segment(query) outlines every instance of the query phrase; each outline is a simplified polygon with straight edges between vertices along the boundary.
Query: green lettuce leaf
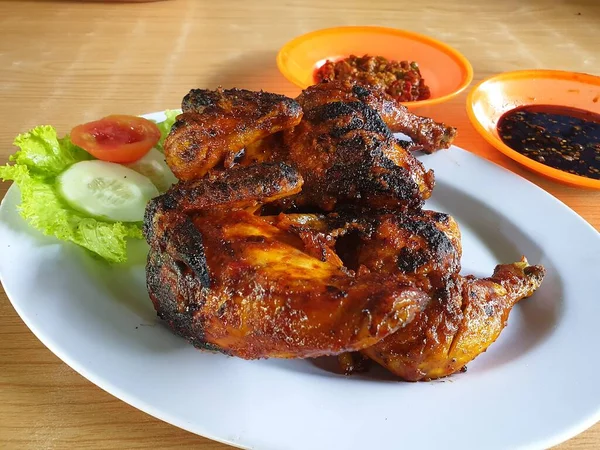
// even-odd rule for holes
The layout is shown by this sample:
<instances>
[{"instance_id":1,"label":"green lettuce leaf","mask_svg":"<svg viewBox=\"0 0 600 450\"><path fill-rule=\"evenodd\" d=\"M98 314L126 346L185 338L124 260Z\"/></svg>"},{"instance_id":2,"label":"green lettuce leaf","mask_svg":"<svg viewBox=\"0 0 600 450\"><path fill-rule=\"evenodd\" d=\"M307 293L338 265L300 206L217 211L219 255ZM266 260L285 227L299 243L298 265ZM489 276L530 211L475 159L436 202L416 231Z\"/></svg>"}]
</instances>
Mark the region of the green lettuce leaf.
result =
<instances>
[{"instance_id":1,"label":"green lettuce leaf","mask_svg":"<svg viewBox=\"0 0 600 450\"><path fill-rule=\"evenodd\" d=\"M44 176L56 176L62 172L71 165L79 161L93 159L91 155L82 149L72 144L68 136L62 139L58 139L56 131L52 126L38 126L30 131L15 137L14 144L21 149L9 158L18 165L27 166L32 173L38 174Z\"/></svg>"},{"instance_id":2,"label":"green lettuce leaf","mask_svg":"<svg viewBox=\"0 0 600 450\"><path fill-rule=\"evenodd\" d=\"M163 148L164 141L170 131L171 128L175 122L178 115L181 114L181 110L166 110L165 113L166 118L163 122L157 123L157 127L158 127L161 133L161 137L159 141L155 147L162 152L164 151Z\"/></svg>"},{"instance_id":3,"label":"green lettuce leaf","mask_svg":"<svg viewBox=\"0 0 600 450\"><path fill-rule=\"evenodd\" d=\"M119 263L127 261L127 238L142 239L142 223L113 223L89 217L71 208L62 198L56 188L56 177L74 163L92 158L88 153L73 144L68 137L59 139L54 128L47 126L41 126L16 137L15 143L20 149L10 158L16 164L0 166L0 178L15 181L21 192L21 203L19 207L19 213L30 225L43 233L65 241L70 241L83 247L109 262Z\"/></svg>"}]
</instances>

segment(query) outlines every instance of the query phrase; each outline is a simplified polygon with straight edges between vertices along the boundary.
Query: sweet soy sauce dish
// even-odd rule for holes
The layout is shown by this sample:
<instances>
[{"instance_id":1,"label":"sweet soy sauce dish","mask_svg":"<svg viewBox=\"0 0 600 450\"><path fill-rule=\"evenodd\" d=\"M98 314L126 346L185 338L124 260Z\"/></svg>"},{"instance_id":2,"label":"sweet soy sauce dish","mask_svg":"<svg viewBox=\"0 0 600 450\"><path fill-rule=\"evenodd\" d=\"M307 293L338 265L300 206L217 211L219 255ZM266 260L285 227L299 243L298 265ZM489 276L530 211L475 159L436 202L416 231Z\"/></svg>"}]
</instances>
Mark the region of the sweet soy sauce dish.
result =
<instances>
[{"instance_id":1,"label":"sweet soy sauce dish","mask_svg":"<svg viewBox=\"0 0 600 450\"><path fill-rule=\"evenodd\" d=\"M475 87L468 97L467 110L470 119L479 133L498 150L529 169L560 182L576 186L600 189L600 77L587 74L544 70L531 70L504 73L485 80Z\"/></svg>"},{"instance_id":2,"label":"sweet soy sauce dish","mask_svg":"<svg viewBox=\"0 0 600 450\"><path fill-rule=\"evenodd\" d=\"M574 108L551 105L526 105L514 109L507 112L500 117L497 128L501 140L512 149L529 158L551 167L576 175L587 177L593 179L600 179L600 115Z\"/></svg>"}]
</instances>

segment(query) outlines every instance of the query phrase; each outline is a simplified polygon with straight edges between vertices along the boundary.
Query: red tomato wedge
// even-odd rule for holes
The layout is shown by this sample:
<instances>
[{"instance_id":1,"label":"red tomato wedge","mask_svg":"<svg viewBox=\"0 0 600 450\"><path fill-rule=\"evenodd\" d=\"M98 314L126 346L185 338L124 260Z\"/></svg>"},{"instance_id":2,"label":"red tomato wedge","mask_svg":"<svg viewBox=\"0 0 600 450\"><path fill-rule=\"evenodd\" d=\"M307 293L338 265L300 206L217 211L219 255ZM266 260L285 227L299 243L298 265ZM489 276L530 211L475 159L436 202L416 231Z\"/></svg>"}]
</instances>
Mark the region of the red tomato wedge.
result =
<instances>
[{"instance_id":1,"label":"red tomato wedge","mask_svg":"<svg viewBox=\"0 0 600 450\"><path fill-rule=\"evenodd\" d=\"M154 122L140 117L127 115L110 115L99 120L79 125L73 128L70 135L72 142L100 160L117 163L130 163L138 160L151 150L157 143L161 136L160 131Z\"/></svg>"}]
</instances>

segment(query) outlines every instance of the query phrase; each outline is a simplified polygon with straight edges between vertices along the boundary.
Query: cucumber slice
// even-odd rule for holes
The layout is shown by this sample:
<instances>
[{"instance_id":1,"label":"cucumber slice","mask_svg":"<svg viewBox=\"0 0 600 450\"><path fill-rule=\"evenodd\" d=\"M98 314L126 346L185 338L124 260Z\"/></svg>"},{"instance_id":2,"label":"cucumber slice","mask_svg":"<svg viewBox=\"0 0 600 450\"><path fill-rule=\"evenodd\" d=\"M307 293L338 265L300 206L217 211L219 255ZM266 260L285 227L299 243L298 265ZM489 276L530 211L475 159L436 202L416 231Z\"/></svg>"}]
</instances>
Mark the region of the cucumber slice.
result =
<instances>
[{"instance_id":1,"label":"cucumber slice","mask_svg":"<svg viewBox=\"0 0 600 450\"><path fill-rule=\"evenodd\" d=\"M172 185L178 182L178 181L166 163L164 154L154 148L153 148L144 156L135 162L127 164L126 166L147 177L153 182L160 192L164 192L169 189Z\"/></svg>"},{"instance_id":2,"label":"cucumber slice","mask_svg":"<svg viewBox=\"0 0 600 450\"><path fill-rule=\"evenodd\" d=\"M97 160L78 162L70 167L58 177L58 189L63 198L75 209L91 216L112 221L129 222L138 222L143 220L146 206L149 200L159 194L158 190L148 178L131 169L119 164Z\"/></svg>"}]
</instances>

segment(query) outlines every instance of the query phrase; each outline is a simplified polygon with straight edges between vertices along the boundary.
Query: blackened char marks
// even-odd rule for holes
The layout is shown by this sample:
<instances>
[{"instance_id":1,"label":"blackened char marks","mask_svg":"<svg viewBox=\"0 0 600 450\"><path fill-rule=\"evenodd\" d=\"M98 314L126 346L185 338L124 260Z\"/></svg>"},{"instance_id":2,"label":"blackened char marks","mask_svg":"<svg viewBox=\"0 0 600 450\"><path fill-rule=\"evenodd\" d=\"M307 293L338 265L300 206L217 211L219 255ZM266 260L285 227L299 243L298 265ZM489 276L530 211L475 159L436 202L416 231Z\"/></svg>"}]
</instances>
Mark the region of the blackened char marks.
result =
<instances>
[{"instance_id":1,"label":"blackened char marks","mask_svg":"<svg viewBox=\"0 0 600 450\"><path fill-rule=\"evenodd\" d=\"M402 248L397 256L397 266L399 270L405 273L413 273L420 267L430 261L438 260L438 258L452 254L455 250L450 240L447 235L436 227L434 223L424 221L416 217L412 217L408 216L401 219L400 226L411 233L421 237L426 244L425 248L418 249L414 249L407 247ZM436 221L438 216L445 216L443 220L448 221L447 215L438 212L433 219Z\"/></svg>"},{"instance_id":2,"label":"blackened char marks","mask_svg":"<svg viewBox=\"0 0 600 450\"><path fill-rule=\"evenodd\" d=\"M147 205L145 211L144 219L142 229L143 234L146 240L151 246L154 241L156 236L156 227L154 219L157 215L161 213L161 209L165 207L164 203L160 199L160 197L151 200Z\"/></svg>"},{"instance_id":3,"label":"blackened char marks","mask_svg":"<svg viewBox=\"0 0 600 450\"><path fill-rule=\"evenodd\" d=\"M172 244L179 257L195 274L202 287L210 288L211 282L204 249L202 235L194 225L191 219L187 218L178 224L172 229L168 231L171 233Z\"/></svg>"},{"instance_id":4,"label":"blackened char marks","mask_svg":"<svg viewBox=\"0 0 600 450\"><path fill-rule=\"evenodd\" d=\"M341 102L337 101L315 106L307 110L304 117L304 133L313 133L316 137L316 147L312 151L323 155L322 167L317 177L310 172L307 184L303 190L304 197L317 204L325 199L333 199L339 205L346 203L370 204L375 207L387 206L395 208L418 207L423 204L423 196L412 171L395 164L387 155L396 154L398 150L393 149L395 142L393 136L377 112L362 102ZM301 168L304 162L297 159L305 158L305 154L298 149L295 153L295 161ZM307 143L297 143L300 148Z\"/></svg>"},{"instance_id":5,"label":"blackened char marks","mask_svg":"<svg viewBox=\"0 0 600 450\"><path fill-rule=\"evenodd\" d=\"M172 329L174 333L186 339L197 348L228 353L224 350L205 341L204 324L200 315L193 313L202 309L208 290L202 287L189 267L183 262L175 258L168 252L161 252L151 247L146 270L147 276L147 289L159 317Z\"/></svg>"},{"instance_id":6,"label":"blackened char marks","mask_svg":"<svg viewBox=\"0 0 600 450\"><path fill-rule=\"evenodd\" d=\"M383 137L393 139L393 136L377 112L362 102L331 102L316 107L305 112L306 119L316 124L323 123L329 121L334 121L332 135L341 137L344 134L354 130L364 130L379 134Z\"/></svg>"},{"instance_id":7,"label":"blackened char marks","mask_svg":"<svg viewBox=\"0 0 600 450\"><path fill-rule=\"evenodd\" d=\"M352 200L357 200L374 198L380 195L388 197L394 201L405 202L412 207L418 207L422 205L422 201L418 196L418 187L405 169L398 167L389 170L375 171L372 167L358 166L350 167L339 163L328 170L326 192L334 194L341 192L345 193L346 197Z\"/></svg>"},{"instance_id":8,"label":"blackened char marks","mask_svg":"<svg viewBox=\"0 0 600 450\"><path fill-rule=\"evenodd\" d=\"M328 170L327 180L330 184L326 187L327 192L353 193L355 199L364 199L376 196L388 196L395 201L403 202L412 207L419 207L422 203L418 185L413 179L408 171L402 167L396 165L390 160L384 156L383 148L387 143L367 134L352 134L350 138L339 142L338 153L343 156L339 159L340 163L336 164Z\"/></svg>"},{"instance_id":9,"label":"blackened char marks","mask_svg":"<svg viewBox=\"0 0 600 450\"><path fill-rule=\"evenodd\" d=\"M162 252L171 252L174 258L186 264L195 274L202 286L210 288L210 278L205 255L202 236L188 216L178 211L174 211L165 207L164 203L168 204L173 200L166 194L152 200L147 206L143 228L143 232L148 244Z\"/></svg>"},{"instance_id":10,"label":"blackened char marks","mask_svg":"<svg viewBox=\"0 0 600 450\"><path fill-rule=\"evenodd\" d=\"M431 219L436 222L438 222L442 224L448 224L451 217L447 214L435 211L431 211Z\"/></svg>"},{"instance_id":11,"label":"blackened char marks","mask_svg":"<svg viewBox=\"0 0 600 450\"><path fill-rule=\"evenodd\" d=\"M209 208L214 208L240 206L251 206L299 191L303 182L302 178L294 168L282 162L274 162L272 163L262 163L247 167L235 167L223 172L215 173L197 181L180 182L164 194L151 201L154 205L148 209L155 212L157 208L165 211L177 209L180 213L189 213Z\"/></svg>"},{"instance_id":12,"label":"blackened char marks","mask_svg":"<svg viewBox=\"0 0 600 450\"><path fill-rule=\"evenodd\" d=\"M257 111L268 111L274 108L279 109L292 116L299 116L302 112L300 105L294 100L283 95L261 91L257 92L243 89L234 88L232 89L219 89L215 90L197 89L193 89L182 99L182 112L203 112L208 109L220 109L230 111L234 114L237 109L244 111L252 104Z\"/></svg>"},{"instance_id":13,"label":"blackened char marks","mask_svg":"<svg viewBox=\"0 0 600 450\"><path fill-rule=\"evenodd\" d=\"M188 144L182 152L181 150L180 156L181 160L185 162L190 163L194 161L202 150L201 146L196 142L194 140L190 140Z\"/></svg>"},{"instance_id":14,"label":"blackened char marks","mask_svg":"<svg viewBox=\"0 0 600 450\"><path fill-rule=\"evenodd\" d=\"M386 139L393 139L393 135L389 129L385 124L378 112L364 103L360 102L354 102L350 104L354 109L364 117L364 125L363 129L385 136Z\"/></svg>"},{"instance_id":15,"label":"blackened char marks","mask_svg":"<svg viewBox=\"0 0 600 450\"><path fill-rule=\"evenodd\" d=\"M192 89L184 97L182 103L182 112L197 111L205 107L216 106L219 101L223 97L221 92L203 89Z\"/></svg>"},{"instance_id":16,"label":"blackened char marks","mask_svg":"<svg viewBox=\"0 0 600 450\"><path fill-rule=\"evenodd\" d=\"M146 268L146 274L147 290L159 317L164 320L175 333L188 339L196 335L193 324L192 317L187 306L191 302L184 295L191 290L185 284L185 280L170 254L163 252L151 247Z\"/></svg>"},{"instance_id":17,"label":"blackened char marks","mask_svg":"<svg viewBox=\"0 0 600 450\"><path fill-rule=\"evenodd\" d=\"M174 133L174 134L181 128L186 125L186 124L185 120L182 120L181 115L178 115L175 121L171 127L169 133Z\"/></svg>"},{"instance_id":18,"label":"blackened char marks","mask_svg":"<svg viewBox=\"0 0 600 450\"><path fill-rule=\"evenodd\" d=\"M287 192L299 190L303 180L295 169L282 162L256 164L248 167L238 167L219 174L217 179L208 178L206 182L192 182L185 195L200 199L206 198L209 204L201 206L203 208L212 205L230 205L241 201L253 199L252 203L262 203L274 197L282 196ZM186 192L183 188L181 192Z\"/></svg>"},{"instance_id":19,"label":"blackened char marks","mask_svg":"<svg viewBox=\"0 0 600 450\"><path fill-rule=\"evenodd\" d=\"M433 252L440 254L447 254L453 251L454 249L451 242L444 232L438 229L433 223L420 220L407 220L402 222L402 227L417 235L423 237Z\"/></svg>"},{"instance_id":20,"label":"blackened char marks","mask_svg":"<svg viewBox=\"0 0 600 450\"><path fill-rule=\"evenodd\" d=\"M352 93L358 97L356 98L362 99L371 95L371 91L360 85L356 84L352 86Z\"/></svg>"},{"instance_id":21,"label":"blackened char marks","mask_svg":"<svg viewBox=\"0 0 600 450\"><path fill-rule=\"evenodd\" d=\"M419 187L415 181L411 177L409 172L403 167L395 166L393 167L381 172L380 180L379 184L381 188L381 192L392 192L396 199L406 201L411 207L415 208L421 206L423 202L419 197Z\"/></svg>"},{"instance_id":22,"label":"blackened char marks","mask_svg":"<svg viewBox=\"0 0 600 450\"><path fill-rule=\"evenodd\" d=\"M379 88L373 86L361 85L347 81L340 81L336 80L317 84L309 87L298 97L299 103L307 110L324 103L361 101L376 110L392 132L400 132L409 136L415 144L411 145L411 150L421 149L429 153L440 148L449 148L456 135L456 129L435 121L429 118L418 116L412 113L398 101Z\"/></svg>"},{"instance_id":23,"label":"blackened char marks","mask_svg":"<svg viewBox=\"0 0 600 450\"><path fill-rule=\"evenodd\" d=\"M256 92L240 89L223 89L211 90L194 89L185 96L182 103L182 114L178 115L176 122L164 142L165 157L168 165L178 179L189 181L201 178L214 169L230 168L236 156L243 149L279 131L291 128L298 124L302 117L302 109L297 101L282 95L264 92Z\"/></svg>"},{"instance_id":24,"label":"blackened char marks","mask_svg":"<svg viewBox=\"0 0 600 450\"><path fill-rule=\"evenodd\" d=\"M410 273L415 272L418 268L427 263L430 259L428 252L420 250L415 250L405 247L399 251L397 258L397 266L399 270L405 273Z\"/></svg>"}]
</instances>

